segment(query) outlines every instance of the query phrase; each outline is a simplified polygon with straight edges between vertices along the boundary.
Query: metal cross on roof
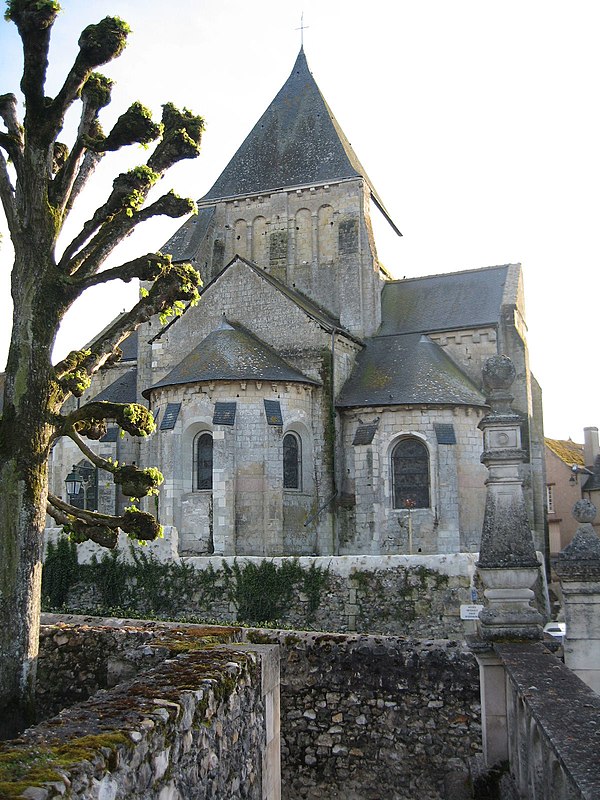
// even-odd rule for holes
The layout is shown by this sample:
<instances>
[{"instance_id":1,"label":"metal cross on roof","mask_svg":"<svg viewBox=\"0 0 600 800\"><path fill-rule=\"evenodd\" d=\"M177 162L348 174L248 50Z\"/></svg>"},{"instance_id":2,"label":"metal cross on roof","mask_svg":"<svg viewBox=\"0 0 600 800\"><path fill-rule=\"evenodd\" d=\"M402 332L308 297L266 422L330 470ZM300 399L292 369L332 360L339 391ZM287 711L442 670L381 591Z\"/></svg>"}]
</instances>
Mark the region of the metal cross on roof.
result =
<instances>
[{"instance_id":1,"label":"metal cross on roof","mask_svg":"<svg viewBox=\"0 0 600 800\"><path fill-rule=\"evenodd\" d=\"M300 30L301 32L301 47L303 47L303 31L310 26L304 26L303 21L303 11L301 14L301 24L299 28L296 28L296 30Z\"/></svg>"}]
</instances>

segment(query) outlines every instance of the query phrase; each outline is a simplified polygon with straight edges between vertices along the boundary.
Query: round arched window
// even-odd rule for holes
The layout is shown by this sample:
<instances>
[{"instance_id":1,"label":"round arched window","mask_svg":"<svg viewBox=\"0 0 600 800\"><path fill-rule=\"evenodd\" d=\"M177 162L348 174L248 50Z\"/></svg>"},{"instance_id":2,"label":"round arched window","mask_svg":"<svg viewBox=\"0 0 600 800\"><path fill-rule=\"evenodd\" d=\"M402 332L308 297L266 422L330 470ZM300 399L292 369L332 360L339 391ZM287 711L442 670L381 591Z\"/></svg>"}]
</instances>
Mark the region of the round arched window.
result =
<instances>
[{"instance_id":1,"label":"round arched window","mask_svg":"<svg viewBox=\"0 0 600 800\"><path fill-rule=\"evenodd\" d=\"M287 433L283 439L283 489L302 489L301 482L301 442L298 436L294 433Z\"/></svg>"},{"instance_id":2,"label":"round arched window","mask_svg":"<svg viewBox=\"0 0 600 800\"><path fill-rule=\"evenodd\" d=\"M195 488L198 490L212 490L213 481L213 438L211 434L205 432L200 434L194 439Z\"/></svg>"},{"instance_id":3,"label":"round arched window","mask_svg":"<svg viewBox=\"0 0 600 800\"><path fill-rule=\"evenodd\" d=\"M407 437L399 441L392 452L393 507L399 509L422 508L430 508L430 490L429 455L426 447L419 439Z\"/></svg>"}]
</instances>

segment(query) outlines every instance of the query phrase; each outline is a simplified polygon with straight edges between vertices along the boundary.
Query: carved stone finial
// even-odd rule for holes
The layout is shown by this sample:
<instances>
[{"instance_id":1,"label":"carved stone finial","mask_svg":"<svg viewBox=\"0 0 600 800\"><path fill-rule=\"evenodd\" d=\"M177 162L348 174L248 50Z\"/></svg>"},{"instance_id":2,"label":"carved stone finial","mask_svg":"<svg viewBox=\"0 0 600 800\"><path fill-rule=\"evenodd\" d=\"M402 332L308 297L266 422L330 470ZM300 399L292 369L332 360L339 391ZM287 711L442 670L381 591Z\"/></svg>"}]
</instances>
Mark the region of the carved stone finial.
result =
<instances>
[{"instance_id":1,"label":"carved stone finial","mask_svg":"<svg viewBox=\"0 0 600 800\"><path fill-rule=\"evenodd\" d=\"M579 499L574 505L572 511L572 515L579 523L593 523L597 513L596 507L589 499Z\"/></svg>"},{"instance_id":2,"label":"carved stone finial","mask_svg":"<svg viewBox=\"0 0 600 800\"><path fill-rule=\"evenodd\" d=\"M574 504L572 515L580 524L572 540L555 559L554 564L555 569L561 580L571 580L576 579L583 580L590 579L597 580L600 575L600 540L592 524L596 517L597 510L594 504L586 499L581 499Z\"/></svg>"},{"instance_id":3,"label":"carved stone finial","mask_svg":"<svg viewBox=\"0 0 600 800\"><path fill-rule=\"evenodd\" d=\"M501 390L508 391L514 382L516 375L516 371L512 361L508 356L502 355L497 355L489 358L485 362L482 370L483 384L486 391Z\"/></svg>"},{"instance_id":4,"label":"carved stone finial","mask_svg":"<svg viewBox=\"0 0 600 800\"><path fill-rule=\"evenodd\" d=\"M515 415L511 408L513 397L510 390L516 376L516 370L510 358L504 355L497 355L489 358L485 361L482 371L482 379L487 401L490 406L492 415Z\"/></svg>"}]
</instances>

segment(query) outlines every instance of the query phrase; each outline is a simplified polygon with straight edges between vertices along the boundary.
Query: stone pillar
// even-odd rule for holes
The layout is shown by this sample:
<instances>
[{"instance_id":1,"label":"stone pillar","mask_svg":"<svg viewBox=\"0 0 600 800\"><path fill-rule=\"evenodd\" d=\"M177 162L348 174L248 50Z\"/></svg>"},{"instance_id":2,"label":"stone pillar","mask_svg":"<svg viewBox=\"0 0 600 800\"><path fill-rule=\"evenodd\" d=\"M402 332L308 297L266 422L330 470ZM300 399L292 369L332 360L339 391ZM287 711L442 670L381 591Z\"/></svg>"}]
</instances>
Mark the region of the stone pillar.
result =
<instances>
[{"instance_id":1,"label":"stone pillar","mask_svg":"<svg viewBox=\"0 0 600 800\"><path fill-rule=\"evenodd\" d=\"M509 357L499 355L486 360L483 370L483 380L490 411L479 423L484 439L484 451L480 459L489 470L485 512L477 571L484 588L484 608L479 615L478 635L470 644L480 667L483 748L487 767L491 767L508 759L508 727L506 697L506 678L502 662L494 650L493 643L497 641L528 641L541 639L543 617L531 603L534 597L532 589L539 575L539 567L524 499L521 475L521 467L526 455L521 446L520 417L512 411L512 397L510 390L515 378L515 369Z\"/></svg>"},{"instance_id":2,"label":"stone pillar","mask_svg":"<svg viewBox=\"0 0 600 800\"><path fill-rule=\"evenodd\" d=\"M563 597L566 626L566 635L564 643L564 663L599 695L600 693L600 540L592 525L596 516L596 507L588 500L580 500L574 505L573 515L580 525L573 539L555 559L554 568L560 580Z\"/></svg>"},{"instance_id":3,"label":"stone pillar","mask_svg":"<svg viewBox=\"0 0 600 800\"><path fill-rule=\"evenodd\" d=\"M535 595L531 588L539 576L539 564L536 554L524 499L520 467L525 459L525 451L521 448L520 417L510 409L513 398L509 391L515 378L515 368L507 356L494 356L486 361L483 370L483 381L491 411L478 423L484 437L484 450L481 459L490 472L486 482L487 493L479 560L477 568L484 587L486 606L480 615L479 633L482 639L489 641L512 639L542 639L542 615L530 604Z\"/></svg>"}]
</instances>

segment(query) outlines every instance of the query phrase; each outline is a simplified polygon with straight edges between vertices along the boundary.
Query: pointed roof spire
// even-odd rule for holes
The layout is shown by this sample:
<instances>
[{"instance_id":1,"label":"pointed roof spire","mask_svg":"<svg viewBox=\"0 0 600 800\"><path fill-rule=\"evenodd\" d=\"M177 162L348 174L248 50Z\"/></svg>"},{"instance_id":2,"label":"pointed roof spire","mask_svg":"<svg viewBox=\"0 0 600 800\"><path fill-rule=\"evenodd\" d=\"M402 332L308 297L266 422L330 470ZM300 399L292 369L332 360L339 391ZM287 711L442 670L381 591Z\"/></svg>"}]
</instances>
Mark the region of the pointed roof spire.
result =
<instances>
[{"instance_id":1,"label":"pointed roof spire","mask_svg":"<svg viewBox=\"0 0 600 800\"><path fill-rule=\"evenodd\" d=\"M393 227L399 233L351 146L328 106L309 69L303 47L301 47L290 76L208 193L201 199L200 203L288 188L333 183L340 180L362 177L368 184L374 201Z\"/></svg>"}]
</instances>

